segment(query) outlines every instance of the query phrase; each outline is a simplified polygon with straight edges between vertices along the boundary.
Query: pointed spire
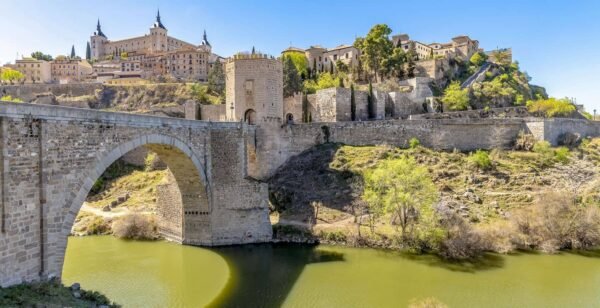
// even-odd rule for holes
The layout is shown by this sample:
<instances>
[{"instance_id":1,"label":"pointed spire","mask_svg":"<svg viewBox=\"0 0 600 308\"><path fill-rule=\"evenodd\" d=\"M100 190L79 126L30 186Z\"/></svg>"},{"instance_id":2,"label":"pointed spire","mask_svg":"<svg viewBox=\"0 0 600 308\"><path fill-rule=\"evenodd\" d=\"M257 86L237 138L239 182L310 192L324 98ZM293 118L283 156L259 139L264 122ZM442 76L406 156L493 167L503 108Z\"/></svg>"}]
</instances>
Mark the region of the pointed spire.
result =
<instances>
[{"instance_id":1,"label":"pointed spire","mask_svg":"<svg viewBox=\"0 0 600 308\"><path fill-rule=\"evenodd\" d=\"M251 54L254 55L255 53L255 48L253 45Z\"/></svg>"},{"instance_id":2,"label":"pointed spire","mask_svg":"<svg viewBox=\"0 0 600 308\"><path fill-rule=\"evenodd\" d=\"M158 8L157 10L156 21L153 26L156 28L161 28L166 30L166 29L162 23L161 21L160 12Z\"/></svg>"},{"instance_id":3,"label":"pointed spire","mask_svg":"<svg viewBox=\"0 0 600 308\"><path fill-rule=\"evenodd\" d=\"M97 28L95 33L93 34L104 37L106 38L106 37L103 33L101 29L101 27L99 17L97 23Z\"/></svg>"},{"instance_id":4,"label":"pointed spire","mask_svg":"<svg viewBox=\"0 0 600 308\"><path fill-rule=\"evenodd\" d=\"M201 44L202 45L204 45L211 46L207 38L206 30L204 30L203 37Z\"/></svg>"}]
</instances>

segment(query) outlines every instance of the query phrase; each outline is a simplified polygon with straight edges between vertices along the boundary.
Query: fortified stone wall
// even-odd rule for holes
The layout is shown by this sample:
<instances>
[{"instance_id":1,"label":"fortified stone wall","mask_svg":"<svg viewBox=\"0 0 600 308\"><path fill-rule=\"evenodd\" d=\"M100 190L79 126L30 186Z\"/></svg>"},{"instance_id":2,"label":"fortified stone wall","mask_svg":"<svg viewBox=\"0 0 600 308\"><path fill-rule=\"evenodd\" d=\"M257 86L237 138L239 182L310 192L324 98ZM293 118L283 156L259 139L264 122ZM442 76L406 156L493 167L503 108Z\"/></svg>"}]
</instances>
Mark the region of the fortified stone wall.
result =
<instances>
[{"instance_id":1,"label":"fortified stone wall","mask_svg":"<svg viewBox=\"0 0 600 308\"><path fill-rule=\"evenodd\" d=\"M102 84L94 83L73 83L71 84L35 84L13 85L0 85L0 96L9 95L20 98L24 101L32 101L42 94L52 93L56 96L64 95L75 96L94 95L96 90L102 89Z\"/></svg>"},{"instance_id":2,"label":"fortified stone wall","mask_svg":"<svg viewBox=\"0 0 600 308\"><path fill-rule=\"evenodd\" d=\"M288 115L292 114L293 122L296 123L302 123L302 113L303 93L297 93L293 96L289 97L283 99L283 107L284 121L288 122Z\"/></svg>"},{"instance_id":3,"label":"fortified stone wall","mask_svg":"<svg viewBox=\"0 0 600 308\"><path fill-rule=\"evenodd\" d=\"M205 121L226 121L226 105L224 104L221 104L217 105L200 105L200 118L198 119Z\"/></svg>"},{"instance_id":4,"label":"fortified stone wall","mask_svg":"<svg viewBox=\"0 0 600 308\"><path fill-rule=\"evenodd\" d=\"M536 118L529 118L526 122L527 131L531 133L539 140L544 140L548 141L554 146L559 145L563 135L566 133L578 133L582 138L598 136L600 135L600 122L579 119L561 118L546 119Z\"/></svg>"}]
</instances>

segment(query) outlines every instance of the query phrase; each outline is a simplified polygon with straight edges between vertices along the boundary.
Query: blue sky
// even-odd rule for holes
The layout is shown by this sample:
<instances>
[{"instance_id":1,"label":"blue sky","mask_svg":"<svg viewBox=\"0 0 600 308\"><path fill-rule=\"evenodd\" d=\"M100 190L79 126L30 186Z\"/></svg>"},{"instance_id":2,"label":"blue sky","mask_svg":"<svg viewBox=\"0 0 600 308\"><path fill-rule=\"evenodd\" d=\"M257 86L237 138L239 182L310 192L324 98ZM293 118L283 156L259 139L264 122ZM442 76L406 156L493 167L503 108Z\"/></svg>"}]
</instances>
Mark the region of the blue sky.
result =
<instances>
[{"instance_id":1,"label":"blue sky","mask_svg":"<svg viewBox=\"0 0 600 308\"><path fill-rule=\"evenodd\" d=\"M161 10L162 21L169 30L169 35L194 43L199 43L205 28L215 53L225 56L252 48L276 55L291 44L300 47L318 44L328 47L353 43L355 36L364 35L375 23L386 23L397 33L408 33L414 39L424 42L444 42L459 34L466 34L478 40L483 48L512 47L514 57L533 78L532 82L546 87L550 95L558 97L574 97L589 110L597 109L600 113L600 1L518 1L514 0L492 1L398 1L356 1L352 0L292 1L247 1L121 0L52 0L0 0L0 63L13 62L17 53L27 55L36 50L55 55L68 53L73 43L78 54L84 55L86 42L95 28L97 17L101 20L103 32L112 40L145 34L154 20L157 8Z\"/></svg>"}]
</instances>

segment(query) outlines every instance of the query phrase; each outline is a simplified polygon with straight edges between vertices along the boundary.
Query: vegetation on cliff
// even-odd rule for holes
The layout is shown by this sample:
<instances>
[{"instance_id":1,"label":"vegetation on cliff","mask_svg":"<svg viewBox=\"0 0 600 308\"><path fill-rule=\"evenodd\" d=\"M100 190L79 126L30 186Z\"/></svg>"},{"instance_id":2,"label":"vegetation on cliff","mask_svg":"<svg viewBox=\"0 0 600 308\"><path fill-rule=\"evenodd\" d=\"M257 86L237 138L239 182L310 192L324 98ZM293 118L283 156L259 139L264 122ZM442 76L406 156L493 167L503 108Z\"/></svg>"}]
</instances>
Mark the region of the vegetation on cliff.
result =
<instances>
[{"instance_id":1,"label":"vegetation on cliff","mask_svg":"<svg viewBox=\"0 0 600 308\"><path fill-rule=\"evenodd\" d=\"M387 146L373 146L359 147L328 144L319 146L291 159L270 181L270 199L273 206L273 220L279 222L276 228L282 235L284 224L288 228L299 228L325 242L412 250L416 252L433 252L450 259L474 258L488 251L504 253L520 249L531 249L552 252L565 249L592 249L600 246L600 181L597 170L600 160L600 139L585 139L580 146L552 148L547 142L536 142L527 135L521 135L516 145L520 150L504 151L498 150L467 153L434 151L417 145L407 149ZM436 202L418 200L434 194ZM430 192L427 176L434 185L435 193Z\"/></svg>"}]
</instances>

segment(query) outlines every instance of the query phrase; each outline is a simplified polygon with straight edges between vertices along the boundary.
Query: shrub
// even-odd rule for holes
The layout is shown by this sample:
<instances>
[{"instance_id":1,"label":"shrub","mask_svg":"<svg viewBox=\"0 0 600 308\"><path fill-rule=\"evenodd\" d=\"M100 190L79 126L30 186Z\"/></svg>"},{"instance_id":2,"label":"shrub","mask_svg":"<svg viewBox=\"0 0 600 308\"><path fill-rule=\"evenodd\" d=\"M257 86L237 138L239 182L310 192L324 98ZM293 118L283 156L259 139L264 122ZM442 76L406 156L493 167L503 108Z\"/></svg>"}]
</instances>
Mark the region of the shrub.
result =
<instances>
[{"instance_id":1,"label":"shrub","mask_svg":"<svg viewBox=\"0 0 600 308\"><path fill-rule=\"evenodd\" d=\"M132 213L124 216L113 223L113 234L119 238L141 240L152 240L158 238L156 225L154 219L139 213Z\"/></svg>"},{"instance_id":2,"label":"shrub","mask_svg":"<svg viewBox=\"0 0 600 308\"><path fill-rule=\"evenodd\" d=\"M538 159L541 164L545 166L551 164L554 157L554 154L552 150L551 145L548 141L539 141L534 144L533 151L538 154L539 154L539 159Z\"/></svg>"},{"instance_id":3,"label":"shrub","mask_svg":"<svg viewBox=\"0 0 600 308\"><path fill-rule=\"evenodd\" d=\"M557 148L554 152L554 159L558 162L565 164L569 162L570 151L569 150L567 147L559 147L561 148Z\"/></svg>"},{"instance_id":4,"label":"shrub","mask_svg":"<svg viewBox=\"0 0 600 308\"><path fill-rule=\"evenodd\" d=\"M95 216L89 223L86 229L86 234L89 235L101 235L110 234L110 230L111 230L109 223L102 217L98 216Z\"/></svg>"},{"instance_id":5,"label":"shrub","mask_svg":"<svg viewBox=\"0 0 600 308\"><path fill-rule=\"evenodd\" d=\"M567 116L574 112L577 108L567 99L562 99L550 98L548 99L540 99L533 101L528 101L527 105L529 112L545 117L554 117Z\"/></svg>"},{"instance_id":6,"label":"shrub","mask_svg":"<svg viewBox=\"0 0 600 308\"><path fill-rule=\"evenodd\" d=\"M5 95L0 98L0 102L1 101L9 102L20 103L24 101L16 97L12 97L11 95Z\"/></svg>"},{"instance_id":7,"label":"shrub","mask_svg":"<svg viewBox=\"0 0 600 308\"><path fill-rule=\"evenodd\" d=\"M532 149L537 141L537 140L533 134L528 134L523 131L520 131L515 142L515 150L528 151L534 150Z\"/></svg>"},{"instance_id":8,"label":"shrub","mask_svg":"<svg viewBox=\"0 0 600 308\"><path fill-rule=\"evenodd\" d=\"M444 91L444 94L441 100L446 110L455 111L466 110L469 105L469 98L468 89L461 89L460 83L456 81L451 83Z\"/></svg>"},{"instance_id":9,"label":"shrub","mask_svg":"<svg viewBox=\"0 0 600 308\"><path fill-rule=\"evenodd\" d=\"M485 53L481 52L476 52L478 53L473 54L470 59L470 63L476 66L480 66L484 64L487 59L487 55Z\"/></svg>"},{"instance_id":10,"label":"shrub","mask_svg":"<svg viewBox=\"0 0 600 308\"><path fill-rule=\"evenodd\" d=\"M414 137L409 140L409 148L413 149L421 145L420 140L415 137Z\"/></svg>"},{"instance_id":11,"label":"shrub","mask_svg":"<svg viewBox=\"0 0 600 308\"><path fill-rule=\"evenodd\" d=\"M451 260L466 260L475 258L483 255L484 251L480 235L474 231L470 224L456 213L452 212L446 214L441 220L442 227L446 232L446 238L441 241L438 254L442 257Z\"/></svg>"},{"instance_id":12,"label":"shrub","mask_svg":"<svg viewBox=\"0 0 600 308\"><path fill-rule=\"evenodd\" d=\"M482 150L478 150L475 152L470 154L468 158L467 157L468 161L475 165L478 168L482 170L488 170L492 168L492 162L487 152Z\"/></svg>"},{"instance_id":13,"label":"shrub","mask_svg":"<svg viewBox=\"0 0 600 308\"><path fill-rule=\"evenodd\" d=\"M519 249L539 249L545 252L553 253L559 250L570 249L588 249L597 248L600 244L600 209L594 205L580 205L576 203L573 195L567 192L549 191L541 194L536 203L529 208L514 213L510 218L516 229L515 243Z\"/></svg>"}]
</instances>

